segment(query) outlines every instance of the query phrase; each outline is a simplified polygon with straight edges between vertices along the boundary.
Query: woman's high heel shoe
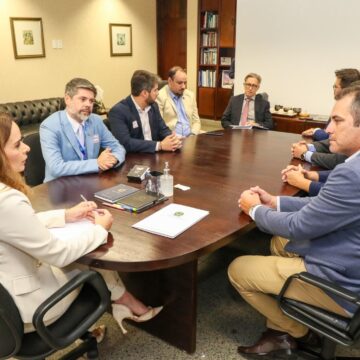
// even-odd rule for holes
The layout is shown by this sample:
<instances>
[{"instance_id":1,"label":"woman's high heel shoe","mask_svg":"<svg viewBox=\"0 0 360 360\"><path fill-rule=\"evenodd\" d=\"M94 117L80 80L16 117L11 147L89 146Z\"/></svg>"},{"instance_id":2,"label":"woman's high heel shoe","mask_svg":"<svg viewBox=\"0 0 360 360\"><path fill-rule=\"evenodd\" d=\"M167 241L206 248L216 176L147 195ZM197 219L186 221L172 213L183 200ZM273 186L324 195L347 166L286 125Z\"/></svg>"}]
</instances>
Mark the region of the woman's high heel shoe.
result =
<instances>
[{"instance_id":1,"label":"woman's high heel shoe","mask_svg":"<svg viewBox=\"0 0 360 360\"><path fill-rule=\"evenodd\" d=\"M130 309L125 305L121 304L112 304L112 313L114 318L118 323L123 333L124 334L128 333L127 332L122 323L124 319L128 319L132 320L136 322L144 322L149 320L155 317L163 308L163 306L155 307L156 308L151 308L145 313L139 316L134 315Z\"/></svg>"}]
</instances>

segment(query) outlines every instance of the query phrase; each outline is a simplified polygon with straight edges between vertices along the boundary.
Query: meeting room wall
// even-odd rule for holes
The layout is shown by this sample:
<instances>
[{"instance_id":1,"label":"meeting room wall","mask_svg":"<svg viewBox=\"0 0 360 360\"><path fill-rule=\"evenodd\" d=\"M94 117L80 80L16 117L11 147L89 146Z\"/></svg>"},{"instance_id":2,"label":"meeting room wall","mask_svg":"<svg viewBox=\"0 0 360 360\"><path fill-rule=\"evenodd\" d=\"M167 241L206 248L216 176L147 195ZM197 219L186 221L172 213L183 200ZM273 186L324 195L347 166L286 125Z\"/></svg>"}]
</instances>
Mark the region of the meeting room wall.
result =
<instances>
[{"instance_id":1,"label":"meeting room wall","mask_svg":"<svg viewBox=\"0 0 360 360\"><path fill-rule=\"evenodd\" d=\"M0 77L1 81L0 92L0 102L36 99L63 95L65 83L73 77L84 77L101 86L104 91L104 102L106 106L111 106L120 99L128 95L130 91L130 79L133 71L140 68L155 72L157 68L156 29L156 0L64 0L59 1L49 0L0 0ZM46 56L45 58L15 59L13 49L10 27L10 17L42 17ZM110 57L109 23L132 24L132 56ZM52 43L53 39L62 40L63 44L63 49L52 49Z\"/></svg>"},{"instance_id":2,"label":"meeting room wall","mask_svg":"<svg viewBox=\"0 0 360 360\"><path fill-rule=\"evenodd\" d=\"M311 113L322 114L329 114L333 104L333 95L332 86L334 82L334 70L349 67L360 68L360 48L358 44L360 29L359 15L360 11L360 0L237 0L236 60L235 93L242 92L243 77L249 72L259 73L263 78L261 90L269 93L269 99L272 105L279 104L297 107L301 107Z\"/></svg>"}]
</instances>

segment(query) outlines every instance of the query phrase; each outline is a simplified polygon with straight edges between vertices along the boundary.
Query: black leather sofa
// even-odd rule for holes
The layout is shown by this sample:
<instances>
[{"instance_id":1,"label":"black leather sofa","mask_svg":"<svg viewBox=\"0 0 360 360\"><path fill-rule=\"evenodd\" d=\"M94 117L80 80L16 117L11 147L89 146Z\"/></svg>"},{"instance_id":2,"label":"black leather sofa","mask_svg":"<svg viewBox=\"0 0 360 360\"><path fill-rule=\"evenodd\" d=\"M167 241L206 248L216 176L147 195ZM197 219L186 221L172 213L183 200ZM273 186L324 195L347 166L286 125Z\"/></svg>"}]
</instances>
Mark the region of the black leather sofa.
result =
<instances>
[{"instance_id":1,"label":"black leather sofa","mask_svg":"<svg viewBox=\"0 0 360 360\"><path fill-rule=\"evenodd\" d=\"M27 135L38 131L41 122L54 112L64 109L65 107L64 99L61 97L56 97L54 98L50 98L35 100L12 102L0 104L0 112L6 112L12 115L12 116L20 128L23 135Z\"/></svg>"},{"instance_id":2,"label":"black leather sofa","mask_svg":"<svg viewBox=\"0 0 360 360\"><path fill-rule=\"evenodd\" d=\"M53 113L59 110L63 110L65 107L64 97L55 97L53 98L48 98L36 100L32 100L15 102L11 102L0 104L0 112L7 112L12 116L20 128L23 136L38 132L40 123ZM93 112L103 116L103 112L99 105L95 103L93 108Z\"/></svg>"}]
</instances>

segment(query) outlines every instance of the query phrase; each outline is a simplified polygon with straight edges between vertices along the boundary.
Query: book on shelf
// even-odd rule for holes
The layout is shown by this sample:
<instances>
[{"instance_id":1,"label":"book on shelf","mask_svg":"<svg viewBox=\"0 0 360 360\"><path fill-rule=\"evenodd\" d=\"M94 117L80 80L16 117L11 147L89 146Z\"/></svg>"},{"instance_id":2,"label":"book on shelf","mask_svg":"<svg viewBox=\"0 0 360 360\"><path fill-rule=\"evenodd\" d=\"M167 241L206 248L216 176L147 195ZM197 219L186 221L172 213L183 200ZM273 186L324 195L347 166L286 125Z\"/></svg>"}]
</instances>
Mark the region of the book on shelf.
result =
<instances>
[{"instance_id":1,"label":"book on shelf","mask_svg":"<svg viewBox=\"0 0 360 360\"><path fill-rule=\"evenodd\" d=\"M201 64L204 65L216 65L217 63L217 49L215 48L204 48L206 49L201 49Z\"/></svg>"},{"instance_id":2,"label":"book on shelf","mask_svg":"<svg viewBox=\"0 0 360 360\"><path fill-rule=\"evenodd\" d=\"M142 220L132 225L134 228L170 238L174 238L201 220L209 214L209 211L199 209L183 205L173 203L163 208Z\"/></svg>"},{"instance_id":3,"label":"book on shelf","mask_svg":"<svg viewBox=\"0 0 360 360\"><path fill-rule=\"evenodd\" d=\"M199 86L206 87L216 87L216 70L200 70L199 73Z\"/></svg>"},{"instance_id":4,"label":"book on shelf","mask_svg":"<svg viewBox=\"0 0 360 360\"><path fill-rule=\"evenodd\" d=\"M209 12L207 11L202 14L201 23L201 27L205 29L210 28L217 28L218 24L218 14L213 12Z\"/></svg>"},{"instance_id":5,"label":"book on shelf","mask_svg":"<svg viewBox=\"0 0 360 360\"><path fill-rule=\"evenodd\" d=\"M216 47L217 45L217 34L216 32L208 31L210 32L203 33L201 37L202 41L202 43L201 41L202 46L212 46Z\"/></svg>"},{"instance_id":6,"label":"book on shelf","mask_svg":"<svg viewBox=\"0 0 360 360\"><path fill-rule=\"evenodd\" d=\"M94 192L94 197L110 203L114 203L118 201L120 199L135 192L139 191L140 190L136 188L125 184L119 184L117 185L112 187L104 190L99 191L95 193Z\"/></svg>"},{"instance_id":7,"label":"book on shelf","mask_svg":"<svg viewBox=\"0 0 360 360\"><path fill-rule=\"evenodd\" d=\"M226 88L231 89L233 86L233 79L230 78L229 74L229 70L222 70L222 74L221 85L222 88Z\"/></svg>"}]
</instances>

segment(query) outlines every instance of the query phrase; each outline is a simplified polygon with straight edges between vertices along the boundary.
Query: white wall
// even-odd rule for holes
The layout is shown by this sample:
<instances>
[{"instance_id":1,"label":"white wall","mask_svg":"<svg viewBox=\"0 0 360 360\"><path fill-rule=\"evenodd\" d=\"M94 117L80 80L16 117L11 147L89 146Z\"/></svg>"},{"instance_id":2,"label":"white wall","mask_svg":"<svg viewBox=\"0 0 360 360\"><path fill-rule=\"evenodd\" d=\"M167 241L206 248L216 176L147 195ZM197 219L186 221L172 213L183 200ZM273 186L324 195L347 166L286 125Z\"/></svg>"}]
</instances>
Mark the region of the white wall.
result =
<instances>
[{"instance_id":1,"label":"white wall","mask_svg":"<svg viewBox=\"0 0 360 360\"><path fill-rule=\"evenodd\" d=\"M86 77L95 84L99 84L105 90L104 99L105 105L109 107L130 93L130 79L133 72L137 69L145 69L153 72L157 72L156 21L156 0L0 0L0 77L1 81L0 92L0 102L29 100L63 95L66 82L74 77ZM15 59L12 46L9 17L42 17L46 54L46 58L24 59ZM110 57L109 23L132 24L133 56ZM63 49L53 49L51 45L52 39L63 39Z\"/></svg>"},{"instance_id":2,"label":"white wall","mask_svg":"<svg viewBox=\"0 0 360 360\"><path fill-rule=\"evenodd\" d=\"M296 107L301 107L311 113L328 114L331 110L333 103L332 86L334 82L334 70L344 68L360 68L360 47L358 43L360 28L359 14L360 10L360 0L237 0L236 60L235 93L242 92L243 77L249 72L259 73L263 78L262 86L260 90L268 92L271 105L278 104Z\"/></svg>"}]
</instances>

